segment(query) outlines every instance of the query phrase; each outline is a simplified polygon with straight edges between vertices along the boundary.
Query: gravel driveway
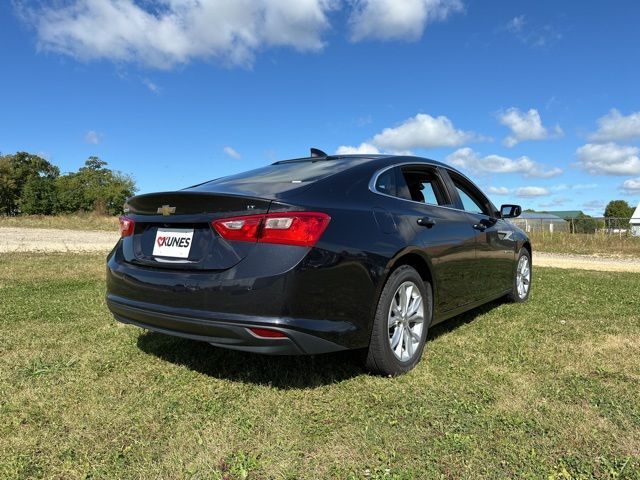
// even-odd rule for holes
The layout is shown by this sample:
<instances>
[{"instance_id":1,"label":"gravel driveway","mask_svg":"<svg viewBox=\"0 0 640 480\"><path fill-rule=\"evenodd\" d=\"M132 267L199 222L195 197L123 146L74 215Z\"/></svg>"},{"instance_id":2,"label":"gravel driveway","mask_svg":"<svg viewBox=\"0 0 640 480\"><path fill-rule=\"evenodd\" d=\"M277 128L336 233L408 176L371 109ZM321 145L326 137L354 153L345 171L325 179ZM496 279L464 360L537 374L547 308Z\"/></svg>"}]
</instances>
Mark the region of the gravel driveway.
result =
<instances>
[{"instance_id":1,"label":"gravel driveway","mask_svg":"<svg viewBox=\"0 0 640 480\"><path fill-rule=\"evenodd\" d=\"M114 246L118 239L118 232L88 231L52 229L0 227L0 253L13 252L101 252L106 253ZM533 258L534 266L539 266L606 271L613 271L640 272L640 258L614 258L594 256L534 252Z\"/></svg>"},{"instance_id":2,"label":"gravel driveway","mask_svg":"<svg viewBox=\"0 0 640 480\"><path fill-rule=\"evenodd\" d=\"M107 252L113 248L119 237L118 232L91 231L30 228L0 227L0 253L7 252Z\"/></svg>"}]
</instances>

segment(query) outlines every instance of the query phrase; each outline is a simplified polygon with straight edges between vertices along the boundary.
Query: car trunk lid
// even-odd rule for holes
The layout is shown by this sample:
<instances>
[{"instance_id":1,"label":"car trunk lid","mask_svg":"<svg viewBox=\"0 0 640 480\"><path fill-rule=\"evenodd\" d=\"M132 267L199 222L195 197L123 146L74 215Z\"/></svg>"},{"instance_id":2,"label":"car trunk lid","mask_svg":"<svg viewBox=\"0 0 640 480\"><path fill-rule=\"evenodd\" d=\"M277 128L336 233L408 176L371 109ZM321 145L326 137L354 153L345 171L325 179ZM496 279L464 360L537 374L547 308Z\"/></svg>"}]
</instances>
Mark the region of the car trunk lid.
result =
<instances>
[{"instance_id":1,"label":"car trunk lid","mask_svg":"<svg viewBox=\"0 0 640 480\"><path fill-rule=\"evenodd\" d=\"M220 270L231 268L242 260L257 244L250 242L225 240L212 229L211 222L220 218L267 213L272 200L210 192L178 191L142 195L131 198L125 207L126 216L132 219L135 223L133 234L123 239L123 251L126 261L133 263L161 268L177 269Z\"/></svg>"}]
</instances>

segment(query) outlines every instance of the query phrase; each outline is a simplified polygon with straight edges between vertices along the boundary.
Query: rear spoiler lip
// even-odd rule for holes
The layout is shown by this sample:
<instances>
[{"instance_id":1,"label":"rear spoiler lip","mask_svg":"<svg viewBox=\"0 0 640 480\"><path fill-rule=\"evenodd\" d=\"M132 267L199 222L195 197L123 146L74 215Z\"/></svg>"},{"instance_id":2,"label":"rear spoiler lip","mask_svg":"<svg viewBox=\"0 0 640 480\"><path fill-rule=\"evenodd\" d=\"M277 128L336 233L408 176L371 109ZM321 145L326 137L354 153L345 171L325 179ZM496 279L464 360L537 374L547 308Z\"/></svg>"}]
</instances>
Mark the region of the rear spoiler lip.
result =
<instances>
[{"instance_id":1,"label":"rear spoiler lip","mask_svg":"<svg viewBox=\"0 0 640 480\"><path fill-rule=\"evenodd\" d=\"M249 196L224 194L209 192L172 191L145 194L132 197L125 203L124 209L125 215L130 216L134 215L144 217L145 221L157 221L163 223L170 223L178 219L180 223L191 221L201 221L205 218L219 218L225 215L231 216L245 213L249 214L267 213L273 200Z\"/></svg>"}]
</instances>

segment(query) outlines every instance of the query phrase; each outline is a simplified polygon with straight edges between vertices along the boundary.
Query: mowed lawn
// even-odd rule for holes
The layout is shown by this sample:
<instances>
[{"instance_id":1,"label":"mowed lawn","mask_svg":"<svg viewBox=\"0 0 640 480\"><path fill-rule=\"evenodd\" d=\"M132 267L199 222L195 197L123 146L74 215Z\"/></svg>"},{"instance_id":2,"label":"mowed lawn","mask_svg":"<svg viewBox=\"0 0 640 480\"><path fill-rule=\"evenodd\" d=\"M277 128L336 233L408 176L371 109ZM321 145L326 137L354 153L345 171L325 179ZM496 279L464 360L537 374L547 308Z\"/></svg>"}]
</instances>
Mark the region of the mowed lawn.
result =
<instances>
[{"instance_id":1,"label":"mowed lawn","mask_svg":"<svg viewBox=\"0 0 640 480\"><path fill-rule=\"evenodd\" d=\"M524 305L496 302L432 329L423 360L412 373L395 379L366 375L349 354L299 358L266 357L221 350L208 345L159 335L114 322L104 304L104 256L14 254L0 255L0 478L460 478L640 478L640 275L537 268L531 301Z\"/></svg>"}]
</instances>

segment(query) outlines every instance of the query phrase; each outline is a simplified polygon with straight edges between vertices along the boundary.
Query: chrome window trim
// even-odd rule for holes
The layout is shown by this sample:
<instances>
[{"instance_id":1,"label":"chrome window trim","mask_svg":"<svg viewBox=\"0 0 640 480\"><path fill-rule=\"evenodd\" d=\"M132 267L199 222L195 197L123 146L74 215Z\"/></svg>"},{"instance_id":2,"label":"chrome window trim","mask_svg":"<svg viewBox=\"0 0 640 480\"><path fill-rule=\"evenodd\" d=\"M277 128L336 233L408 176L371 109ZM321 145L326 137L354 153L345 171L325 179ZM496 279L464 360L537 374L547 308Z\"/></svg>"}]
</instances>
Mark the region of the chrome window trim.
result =
<instances>
[{"instance_id":1,"label":"chrome window trim","mask_svg":"<svg viewBox=\"0 0 640 480\"><path fill-rule=\"evenodd\" d=\"M441 208L474 215L479 215L488 218L495 218L483 213L470 212L463 209L441 205L425 203L407 199L392 195L386 194L376 190L375 186L380 175L393 168L411 165L430 167L435 169L442 168L448 171L451 171L460 176L475 186L475 183L464 174L445 165L423 162L417 162L403 162L384 167L375 172L369 182L369 189L372 193L386 197L392 198L397 200L430 207ZM485 196L484 193L480 192ZM492 206L494 205L490 202Z\"/></svg>"}]
</instances>

